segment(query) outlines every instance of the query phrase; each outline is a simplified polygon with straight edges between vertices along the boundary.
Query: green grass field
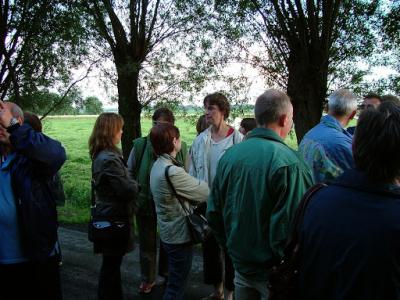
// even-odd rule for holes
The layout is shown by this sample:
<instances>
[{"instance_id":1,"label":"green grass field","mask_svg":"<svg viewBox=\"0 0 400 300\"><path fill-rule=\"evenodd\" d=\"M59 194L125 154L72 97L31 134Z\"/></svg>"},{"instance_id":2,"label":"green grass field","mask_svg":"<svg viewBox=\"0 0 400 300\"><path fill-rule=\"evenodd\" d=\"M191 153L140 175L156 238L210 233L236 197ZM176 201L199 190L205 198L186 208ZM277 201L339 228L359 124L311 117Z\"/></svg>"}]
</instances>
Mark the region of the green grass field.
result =
<instances>
[{"instance_id":1,"label":"green grass field","mask_svg":"<svg viewBox=\"0 0 400 300\"><path fill-rule=\"evenodd\" d=\"M59 221L66 223L82 223L87 221L89 217L90 189L90 168L91 164L88 152L88 146L87 142L92 130L96 117L54 117L44 119L44 133L62 142L67 152L67 160L61 171L62 178L66 195L66 202L65 206L59 209ZM196 135L194 122L183 118L178 117L176 124L180 129L182 139L190 146ZM149 132L151 124L151 120L145 117L142 121L142 131L144 135ZM297 148L297 144L295 140L295 136L291 135L286 141L292 148Z\"/></svg>"}]
</instances>

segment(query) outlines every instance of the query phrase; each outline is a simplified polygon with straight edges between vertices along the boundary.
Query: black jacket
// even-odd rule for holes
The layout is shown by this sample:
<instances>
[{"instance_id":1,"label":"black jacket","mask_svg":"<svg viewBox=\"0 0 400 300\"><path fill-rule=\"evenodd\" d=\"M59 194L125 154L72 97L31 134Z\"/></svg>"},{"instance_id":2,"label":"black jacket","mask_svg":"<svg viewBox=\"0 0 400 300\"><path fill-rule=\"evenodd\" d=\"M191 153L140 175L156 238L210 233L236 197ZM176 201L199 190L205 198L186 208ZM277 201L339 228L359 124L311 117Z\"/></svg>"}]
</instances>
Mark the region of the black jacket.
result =
<instances>
[{"instance_id":1,"label":"black jacket","mask_svg":"<svg viewBox=\"0 0 400 300\"><path fill-rule=\"evenodd\" d=\"M103 150L96 157L93 161L92 168L92 175L94 192L96 208L94 214L98 218L104 218L105 220L126 221L131 224L131 229L130 239L126 245L109 245L94 243L94 250L96 253L117 254L121 254L133 250L133 217L135 206L135 200L138 190L138 184L130 176L125 163L121 155L113 151Z\"/></svg>"},{"instance_id":2,"label":"black jacket","mask_svg":"<svg viewBox=\"0 0 400 300\"><path fill-rule=\"evenodd\" d=\"M300 299L336 300L400 299L400 187L370 182L364 174L355 170L348 170L338 178L334 184L323 189L316 193L307 207L301 232L302 240L300 250L301 259L299 287Z\"/></svg>"}]
</instances>

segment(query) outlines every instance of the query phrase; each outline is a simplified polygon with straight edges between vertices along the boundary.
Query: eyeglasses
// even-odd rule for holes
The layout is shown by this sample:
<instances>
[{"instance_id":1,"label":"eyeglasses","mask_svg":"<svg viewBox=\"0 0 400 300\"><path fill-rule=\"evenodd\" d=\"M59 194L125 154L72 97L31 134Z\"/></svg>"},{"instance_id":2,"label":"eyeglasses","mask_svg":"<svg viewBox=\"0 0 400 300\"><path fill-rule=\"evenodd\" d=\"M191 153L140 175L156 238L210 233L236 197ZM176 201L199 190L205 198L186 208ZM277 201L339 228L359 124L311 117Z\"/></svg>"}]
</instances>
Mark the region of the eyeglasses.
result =
<instances>
[{"instance_id":1,"label":"eyeglasses","mask_svg":"<svg viewBox=\"0 0 400 300\"><path fill-rule=\"evenodd\" d=\"M168 124L173 125L173 123L166 121L153 121L153 126L159 125L162 124Z\"/></svg>"},{"instance_id":2,"label":"eyeglasses","mask_svg":"<svg viewBox=\"0 0 400 300\"><path fill-rule=\"evenodd\" d=\"M361 104L360 106L359 104L359 108L360 110L371 109L375 109L375 106L370 104L366 105L365 104Z\"/></svg>"}]
</instances>

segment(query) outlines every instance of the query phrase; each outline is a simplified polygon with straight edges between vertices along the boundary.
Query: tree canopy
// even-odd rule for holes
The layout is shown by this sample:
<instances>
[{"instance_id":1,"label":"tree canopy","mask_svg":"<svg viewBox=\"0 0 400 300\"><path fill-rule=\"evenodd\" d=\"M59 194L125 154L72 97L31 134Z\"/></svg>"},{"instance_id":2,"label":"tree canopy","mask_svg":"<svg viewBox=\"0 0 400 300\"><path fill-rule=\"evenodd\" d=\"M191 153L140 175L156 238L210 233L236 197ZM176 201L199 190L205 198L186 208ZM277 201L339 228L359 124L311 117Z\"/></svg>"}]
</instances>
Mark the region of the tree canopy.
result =
<instances>
[{"instance_id":1,"label":"tree canopy","mask_svg":"<svg viewBox=\"0 0 400 300\"><path fill-rule=\"evenodd\" d=\"M0 0L0 99L12 96L15 102L20 103L22 96L36 92L42 88L47 88L68 82L71 68L79 65L83 56L87 54L85 49L84 29L81 25L82 14L75 5L75 1L65 0L39 0L35 1L23 0L12 1L8 0Z\"/></svg>"}]
</instances>

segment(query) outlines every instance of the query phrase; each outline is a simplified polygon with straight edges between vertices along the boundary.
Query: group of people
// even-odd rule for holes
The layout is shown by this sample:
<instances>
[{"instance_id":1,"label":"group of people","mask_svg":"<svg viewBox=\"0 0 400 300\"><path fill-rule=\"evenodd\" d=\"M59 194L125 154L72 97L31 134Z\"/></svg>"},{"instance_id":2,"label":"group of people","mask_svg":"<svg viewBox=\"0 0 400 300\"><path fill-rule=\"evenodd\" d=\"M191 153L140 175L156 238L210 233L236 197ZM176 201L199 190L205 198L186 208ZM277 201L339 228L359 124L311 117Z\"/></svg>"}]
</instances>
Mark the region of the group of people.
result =
<instances>
[{"instance_id":1,"label":"group of people","mask_svg":"<svg viewBox=\"0 0 400 300\"><path fill-rule=\"evenodd\" d=\"M122 299L120 268L124 255L133 249L134 214L138 225L141 280L139 292L150 293L156 284L166 284L163 299L183 299L193 256L193 242L187 216L194 211L205 216L213 233L202 243L204 282L213 286L213 292L203 299L267 300L269 296L268 282L271 272L282 260L296 210L307 191L317 183L328 184L312 195L299 227L299 263L295 289L299 299L400 299L400 242L400 101L397 97L368 94L361 105L357 126L346 128L358 112L357 97L351 91L343 89L335 91L328 97L327 114L304 136L297 151L287 146L285 140L293 126L293 108L290 97L280 91L271 88L256 99L253 118L243 119L240 132L226 123L230 113L229 100L221 93L208 94L203 101L205 113L196 126L198 133L190 148L182 141L172 112L165 108L157 109L152 116L153 125L148 135L135 140L126 164L119 149L123 126L123 118L116 113L103 113L97 119L89 140L89 150L92 161L92 214L110 221L122 220L129 225L129 235L115 243L94 241L94 252L102 254L98 293L98 299ZM5 292L25 296L40 295L42 299L57 299L61 297L58 272L60 252L57 236L57 224L55 203L56 175L65 160L65 152L62 145L24 123L22 109L10 102L0 102L1 197L0 212L0 282L5 283ZM15 290L12 283L18 280L28 288Z\"/></svg>"}]
</instances>

